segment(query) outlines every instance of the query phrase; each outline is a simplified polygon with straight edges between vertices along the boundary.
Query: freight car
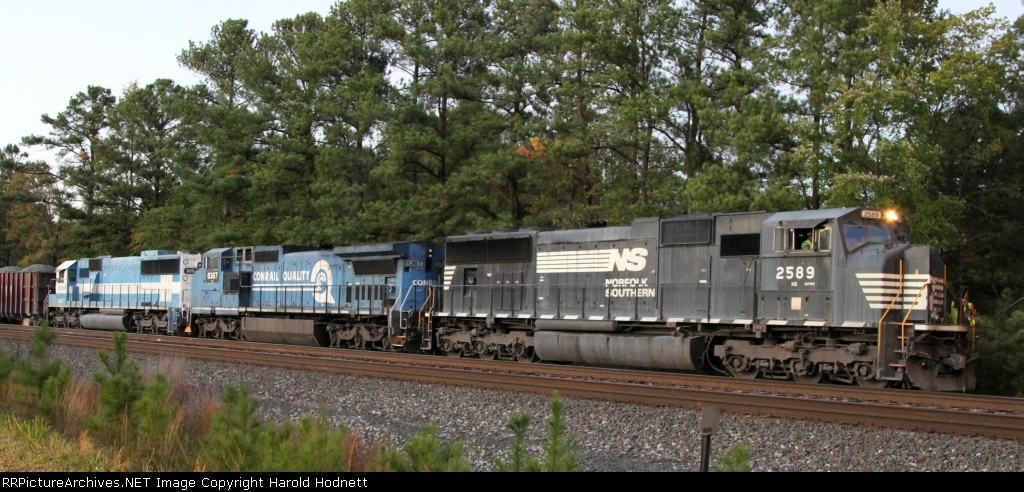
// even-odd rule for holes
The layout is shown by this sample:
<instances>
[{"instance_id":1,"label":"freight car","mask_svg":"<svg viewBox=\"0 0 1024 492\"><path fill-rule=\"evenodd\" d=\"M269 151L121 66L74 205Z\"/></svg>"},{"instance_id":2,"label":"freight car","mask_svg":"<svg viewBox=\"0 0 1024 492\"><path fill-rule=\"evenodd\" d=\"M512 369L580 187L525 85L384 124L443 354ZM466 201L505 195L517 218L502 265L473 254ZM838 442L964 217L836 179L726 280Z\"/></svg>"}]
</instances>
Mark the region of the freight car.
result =
<instances>
[{"instance_id":1,"label":"freight car","mask_svg":"<svg viewBox=\"0 0 1024 492\"><path fill-rule=\"evenodd\" d=\"M637 219L629 226L562 231L521 230L480 233L448 237L443 282L443 305L437 314L437 347L450 356L557 361L600 365L683 370L712 370L740 378L765 378L811 382L831 381L875 387L896 386L941 391L973 391L975 384L972 326L949 322L949 298L943 263L934 247L910 244L906 227L894 213L859 208L791 212L723 213Z\"/></svg>"},{"instance_id":2,"label":"freight car","mask_svg":"<svg viewBox=\"0 0 1024 492\"><path fill-rule=\"evenodd\" d=\"M11 266L0 268L0 322L29 325L37 325L47 317L46 300L55 277L55 270L53 266L45 265L32 265L26 268Z\"/></svg>"},{"instance_id":3,"label":"freight car","mask_svg":"<svg viewBox=\"0 0 1024 492\"><path fill-rule=\"evenodd\" d=\"M200 256L197 252L151 250L132 257L100 257L66 261L57 267L55 287L47 302L51 325L57 327L174 334L186 321L183 312L190 302L190 275L199 266Z\"/></svg>"},{"instance_id":4,"label":"freight car","mask_svg":"<svg viewBox=\"0 0 1024 492\"><path fill-rule=\"evenodd\" d=\"M444 255L442 246L421 242L400 242L340 247L329 250L295 246L262 246L214 249L203 255L202 264L193 278L188 335L235 339L275 343L382 349L429 348L433 338L428 316L440 303L436 290Z\"/></svg>"}]
</instances>

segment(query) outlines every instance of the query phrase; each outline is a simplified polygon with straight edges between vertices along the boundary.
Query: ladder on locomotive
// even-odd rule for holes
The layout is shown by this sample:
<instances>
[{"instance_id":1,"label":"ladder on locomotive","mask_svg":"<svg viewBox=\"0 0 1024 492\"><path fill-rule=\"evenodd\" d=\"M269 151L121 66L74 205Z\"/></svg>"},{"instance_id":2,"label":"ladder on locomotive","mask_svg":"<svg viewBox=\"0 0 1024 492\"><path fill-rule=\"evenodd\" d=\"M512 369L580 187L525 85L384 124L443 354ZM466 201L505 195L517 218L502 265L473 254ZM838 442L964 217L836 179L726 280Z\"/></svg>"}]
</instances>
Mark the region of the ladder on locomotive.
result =
<instances>
[{"instance_id":1,"label":"ladder on locomotive","mask_svg":"<svg viewBox=\"0 0 1024 492\"><path fill-rule=\"evenodd\" d=\"M906 369L906 363L909 352L909 344L913 334L913 328L914 322L907 322L914 308L921 297L930 286L927 282L920 287L908 309L903 301L904 293L904 281L903 264L901 260L900 264L899 283L898 291L882 316L879 322L876 374L876 378L897 381L901 380ZM886 322L885 319L898 301L905 312L902 320Z\"/></svg>"},{"instance_id":2,"label":"ladder on locomotive","mask_svg":"<svg viewBox=\"0 0 1024 492\"><path fill-rule=\"evenodd\" d=\"M437 301L437 287L410 285L401 301L391 307L388 316L388 335L391 345L395 349L403 349L409 337L409 329L420 328L422 332L419 349L424 350L431 350L433 337L433 315ZM408 302L411 295L413 299L413 306L419 305L419 309L411 310L403 310L395 306L405 306ZM424 288L423 302L419 304L418 288ZM412 325L413 318L417 322ZM411 315L416 312L416 317ZM400 332L396 334L396 328Z\"/></svg>"}]
</instances>

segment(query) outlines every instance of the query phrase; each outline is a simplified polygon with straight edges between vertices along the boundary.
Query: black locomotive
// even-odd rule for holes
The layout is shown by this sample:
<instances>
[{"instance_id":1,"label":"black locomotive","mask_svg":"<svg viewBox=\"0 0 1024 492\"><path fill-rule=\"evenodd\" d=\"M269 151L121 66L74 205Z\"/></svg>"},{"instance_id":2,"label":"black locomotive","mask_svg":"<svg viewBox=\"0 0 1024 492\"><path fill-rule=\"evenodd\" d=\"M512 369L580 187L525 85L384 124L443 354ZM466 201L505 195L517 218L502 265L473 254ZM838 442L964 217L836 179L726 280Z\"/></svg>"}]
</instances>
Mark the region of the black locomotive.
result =
<instances>
[{"instance_id":1,"label":"black locomotive","mask_svg":"<svg viewBox=\"0 0 1024 492\"><path fill-rule=\"evenodd\" d=\"M973 391L973 328L965 315L953 324L943 263L935 247L910 244L907 229L894 213L859 208L790 212L727 213L637 219L629 226L560 231L523 230L477 233L447 238L442 307L436 315L438 348L450 356L558 361L615 366L688 370L709 369L741 378L766 378L807 382L835 381L872 387L895 386L937 391Z\"/></svg>"}]
</instances>

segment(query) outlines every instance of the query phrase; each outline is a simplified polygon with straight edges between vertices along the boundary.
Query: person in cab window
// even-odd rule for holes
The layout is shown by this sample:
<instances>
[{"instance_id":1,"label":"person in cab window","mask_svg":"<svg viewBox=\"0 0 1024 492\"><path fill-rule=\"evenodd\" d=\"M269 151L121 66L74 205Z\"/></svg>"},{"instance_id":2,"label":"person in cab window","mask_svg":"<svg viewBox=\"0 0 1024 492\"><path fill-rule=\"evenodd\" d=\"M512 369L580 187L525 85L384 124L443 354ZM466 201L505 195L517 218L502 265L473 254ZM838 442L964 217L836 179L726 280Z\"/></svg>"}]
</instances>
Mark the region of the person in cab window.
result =
<instances>
[{"instance_id":1,"label":"person in cab window","mask_svg":"<svg viewBox=\"0 0 1024 492\"><path fill-rule=\"evenodd\" d=\"M803 242L801 246L802 251L803 250L812 250L813 248L813 243L810 236L808 236Z\"/></svg>"}]
</instances>

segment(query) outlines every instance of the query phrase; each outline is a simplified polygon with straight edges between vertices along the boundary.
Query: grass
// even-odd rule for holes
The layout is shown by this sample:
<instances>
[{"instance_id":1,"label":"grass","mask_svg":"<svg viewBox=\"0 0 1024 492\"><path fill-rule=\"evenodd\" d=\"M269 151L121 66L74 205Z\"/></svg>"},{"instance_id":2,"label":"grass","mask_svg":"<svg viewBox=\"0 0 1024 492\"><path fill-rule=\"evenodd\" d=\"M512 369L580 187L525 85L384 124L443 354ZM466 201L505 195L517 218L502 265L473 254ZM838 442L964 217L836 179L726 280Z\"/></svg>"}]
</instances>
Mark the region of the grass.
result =
<instances>
[{"instance_id":1,"label":"grass","mask_svg":"<svg viewBox=\"0 0 1024 492\"><path fill-rule=\"evenodd\" d=\"M98 447L86 434L76 441L69 440L39 418L28 421L23 420L8 412L0 412L0 470L7 472L40 472L57 471L80 472L111 471L127 471L126 463L110 455Z\"/></svg>"}]
</instances>

